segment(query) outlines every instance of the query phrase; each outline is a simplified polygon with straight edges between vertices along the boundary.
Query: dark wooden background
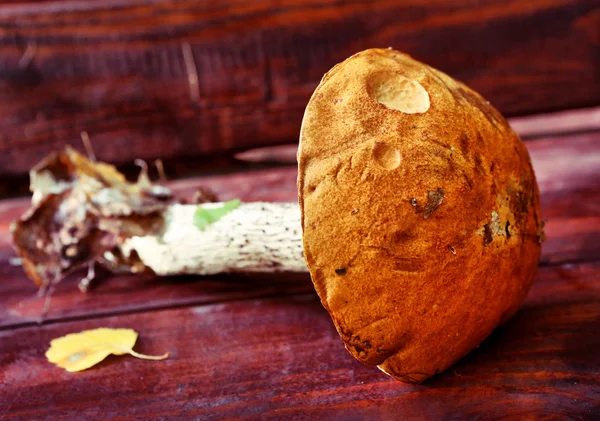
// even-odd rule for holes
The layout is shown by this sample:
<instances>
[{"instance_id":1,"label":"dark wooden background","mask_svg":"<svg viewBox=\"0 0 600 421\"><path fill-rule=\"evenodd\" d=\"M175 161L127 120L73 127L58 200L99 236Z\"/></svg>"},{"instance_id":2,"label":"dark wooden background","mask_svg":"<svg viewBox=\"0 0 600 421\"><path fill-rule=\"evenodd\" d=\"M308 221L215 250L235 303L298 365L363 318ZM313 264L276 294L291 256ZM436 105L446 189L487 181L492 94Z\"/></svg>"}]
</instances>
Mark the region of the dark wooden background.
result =
<instances>
[{"instance_id":1,"label":"dark wooden background","mask_svg":"<svg viewBox=\"0 0 600 421\"><path fill-rule=\"evenodd\" d=\"M446 0L427 1L271 0L171 1L159 0L0 1L0 198L0 274L0 420L256 419L421 420L600 420L600 3L596 0ZM295 145L305 104L325 70L363 48L391 46L402 50L472 85L506 115L527 143L538 179L547 237L535 283L519 313L452 368L421 385L404 385L354 360L345 349L306 275L194 277L113 276L103 279L88 295L78 292L76 275L59 284L44 324L38 324L44 301L19 267L12 265L10 223L27 209L29 198L5 198L26 192L28 169L46 154L71 143L81 150L80 131L89 132L97 158L115 163L133 176L132 160L163 158L169 178L172 189L189 198L199 185L210 186L224 201L236 197L246 201L296 201ZM51 339L65 334L102 326L134 328L141 333L135 350L153 355L171 351L169 360L158 362L112 357L84 373L68 373L48 363L43 356Z\"/></svg>"},{"instance_id":2,"label":"dark wooden background","mask_svg":"<svg viewBox=\"0 0 600 421\"><path fill-rule=\"evenodd\" d=\"M125 166L137 158L165 160L171 175L218 169L197 157L228 153L259 146L296 142L304 107L324 72L353 53L366 48L392 46L441 69L472 86L508 116L596 105L600 103L600 13L597 0L427 0L352 0L223 0L217 1L111 0L103 1L10 1L0 5L0 178L17 184L37 160L68 143L80 146L80 131L89 131L98 158ZM197 75L198 84L189 84L189 75Z\"/></svg>"}]
</instances>

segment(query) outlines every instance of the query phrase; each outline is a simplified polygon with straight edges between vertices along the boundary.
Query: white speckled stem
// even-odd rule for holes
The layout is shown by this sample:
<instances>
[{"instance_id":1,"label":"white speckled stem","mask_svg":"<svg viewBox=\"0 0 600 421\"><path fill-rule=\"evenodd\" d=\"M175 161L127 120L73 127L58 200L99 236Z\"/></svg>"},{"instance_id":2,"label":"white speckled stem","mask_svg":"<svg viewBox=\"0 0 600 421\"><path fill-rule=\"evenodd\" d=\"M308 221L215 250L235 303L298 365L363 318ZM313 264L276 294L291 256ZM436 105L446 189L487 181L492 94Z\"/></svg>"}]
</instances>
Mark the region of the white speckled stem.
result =
<instances>
[{"instance_id":1,"label":"white speckled stem","mask_svg":"<svg viewBox=\"0 0 600 421\"><path fill-rule=\"evenodd\" d=\"M162 234L129 238L121 247L124 254L129 255L134 249L144 265L150 268L158 275L193 274L205 275L236 272L280 272L284 271L301 272L307 271L302 248L302 238L299 207L296 203L243 203L236 209L228 213L202 231L194 225L194 214L199 205L174 205L166 211L166 228ZM222 203L200 205L206 208L217 207Z\"/></svg>"}]
</instances>

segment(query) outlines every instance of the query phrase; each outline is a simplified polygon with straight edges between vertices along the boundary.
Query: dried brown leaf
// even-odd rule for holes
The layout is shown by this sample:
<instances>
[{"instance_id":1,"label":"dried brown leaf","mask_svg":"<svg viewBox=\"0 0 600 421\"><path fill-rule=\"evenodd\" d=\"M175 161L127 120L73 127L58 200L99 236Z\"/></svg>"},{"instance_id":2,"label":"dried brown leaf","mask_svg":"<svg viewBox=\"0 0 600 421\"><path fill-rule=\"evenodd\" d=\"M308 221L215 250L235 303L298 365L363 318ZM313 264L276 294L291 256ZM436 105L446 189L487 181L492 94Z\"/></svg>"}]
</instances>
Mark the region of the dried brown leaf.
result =
<instances>
[{"instance_id":1,"label":"dried brown leaf","mask_svg":"<svg viewBox=\"0 0 600 421\"><path fill-rule=\"evenodd\" d=\"M71 271L94 262L107 263L107 257L111 256L109 264L139 270L139 264L134 259L127 263L127 258L114 251L123 240L133 235L143 235L161 231L164 222L161 214L171 202L173 197L171 191L165 187L152 184L147 175L147 169L143 168L137 183L129 183L113 165L92 162L71 147L64 151L50 155L31 170L32 207L14 224L13 239L15 248L29 277L42 287L55 283Z\"/></svg>"}]
</instances>

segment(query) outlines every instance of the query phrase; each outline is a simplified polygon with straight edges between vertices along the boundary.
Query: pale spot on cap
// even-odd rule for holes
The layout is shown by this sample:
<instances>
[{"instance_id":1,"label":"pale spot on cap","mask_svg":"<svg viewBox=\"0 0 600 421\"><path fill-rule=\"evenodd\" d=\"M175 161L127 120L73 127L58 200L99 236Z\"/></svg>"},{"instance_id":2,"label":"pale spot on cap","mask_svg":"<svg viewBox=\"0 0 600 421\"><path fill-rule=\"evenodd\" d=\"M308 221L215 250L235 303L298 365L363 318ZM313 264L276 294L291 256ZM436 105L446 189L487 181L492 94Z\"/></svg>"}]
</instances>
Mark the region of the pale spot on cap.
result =
<instances>
[{"instance_id":1,"label":"pale spot on cap","mask_svg":"<svg viewBox=\"0 0 600 421\"><path fill-rule=\"evenodd\" d=\"M409 114L424 113L430 108L430 99L428 93L419 82L409 79L402 75L397 73L386 71L373 73L367 80L367 90L370 97L388 108Z\"/></svg>"}]
</instances>

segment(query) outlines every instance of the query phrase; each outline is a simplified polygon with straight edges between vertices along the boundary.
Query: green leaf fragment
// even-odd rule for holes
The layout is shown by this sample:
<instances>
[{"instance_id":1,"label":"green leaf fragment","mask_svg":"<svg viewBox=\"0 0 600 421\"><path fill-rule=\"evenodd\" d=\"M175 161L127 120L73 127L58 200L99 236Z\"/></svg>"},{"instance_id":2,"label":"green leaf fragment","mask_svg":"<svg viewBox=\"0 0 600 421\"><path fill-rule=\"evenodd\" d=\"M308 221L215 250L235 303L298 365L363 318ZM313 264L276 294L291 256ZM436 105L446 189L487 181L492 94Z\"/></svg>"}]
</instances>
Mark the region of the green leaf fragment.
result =
<instances>
[{"instance_id":1,"label":"green leaf fragment","mask_svg":"<svg viewBox=\"0 0 600 421\"><path fill-rule=\"evenodd\" d=\"M197 228L203 231L211 224L217 221L230 212L235 209L239 207L240 203L240 199L234 199L224 203L221 206L212 208L205 208L201 206L198 207L194 215L194 223Z\"/></svg>"}]
</instances>

